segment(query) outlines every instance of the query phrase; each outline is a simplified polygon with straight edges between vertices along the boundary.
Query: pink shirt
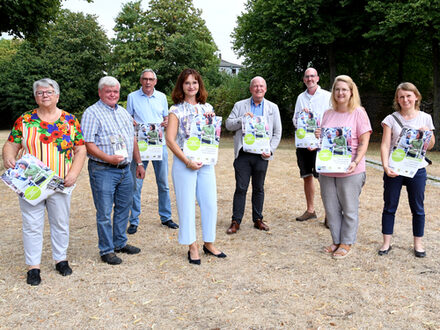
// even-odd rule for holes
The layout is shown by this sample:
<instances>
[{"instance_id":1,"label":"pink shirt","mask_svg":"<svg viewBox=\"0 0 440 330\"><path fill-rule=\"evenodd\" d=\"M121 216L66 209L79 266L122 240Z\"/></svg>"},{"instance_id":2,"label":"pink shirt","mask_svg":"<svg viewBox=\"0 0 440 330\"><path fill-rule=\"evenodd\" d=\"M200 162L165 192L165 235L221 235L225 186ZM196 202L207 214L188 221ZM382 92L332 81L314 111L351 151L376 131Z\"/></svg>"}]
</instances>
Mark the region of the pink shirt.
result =
<instances>
[{"instance_id":1,"label":"pink shirt","mask_svg":"<svg viewBox=\"0 0 440 330\"><path fill-rule=\"evenodd\" d=\"M359 144L359 137L366 132L372 132L372 128L367 113L363 108L360 107L355 109L352 113L346 112L337 112L331 109L324 113L321 126L324 128L341 127L351 127L351 135L352 157L353 161L356 157L358 144ZM320 175L335 177L345 177L365 172L365 155L358 164L355 170L351 174L339 173L320 173Z\"/></svg>"}]
</instances>

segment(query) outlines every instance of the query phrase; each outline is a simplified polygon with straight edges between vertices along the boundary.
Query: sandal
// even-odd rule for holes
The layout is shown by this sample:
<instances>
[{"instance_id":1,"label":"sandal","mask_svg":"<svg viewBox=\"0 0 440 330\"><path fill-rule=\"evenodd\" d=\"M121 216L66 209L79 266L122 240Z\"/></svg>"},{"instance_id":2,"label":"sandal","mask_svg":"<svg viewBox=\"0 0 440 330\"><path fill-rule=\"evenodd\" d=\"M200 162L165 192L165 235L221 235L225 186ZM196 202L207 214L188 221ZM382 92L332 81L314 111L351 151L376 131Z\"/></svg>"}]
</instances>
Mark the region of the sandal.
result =
<instances>
[{"instance_id":1,"label":"sandal","mask_svg":"<svg viewBox=\"0 0 440 330\"><path fill-rule=\"evenodd\" d=\"M333 244L329 246L323 248L323 252L327 254L332 254L338 249L339 245L337 244Z\"/></svg>"},{"instance_id":2,"label":"sandal","mask_svg":"<svg viewBox=\"0 0 440 330\"><path fill-rule=\"evenodd\" d=\"M340 244L338 248L333 254L333 259L343 259L348 255L350 254L351 250L351 245L344 244Z\"/></svg>"}]
</instances>

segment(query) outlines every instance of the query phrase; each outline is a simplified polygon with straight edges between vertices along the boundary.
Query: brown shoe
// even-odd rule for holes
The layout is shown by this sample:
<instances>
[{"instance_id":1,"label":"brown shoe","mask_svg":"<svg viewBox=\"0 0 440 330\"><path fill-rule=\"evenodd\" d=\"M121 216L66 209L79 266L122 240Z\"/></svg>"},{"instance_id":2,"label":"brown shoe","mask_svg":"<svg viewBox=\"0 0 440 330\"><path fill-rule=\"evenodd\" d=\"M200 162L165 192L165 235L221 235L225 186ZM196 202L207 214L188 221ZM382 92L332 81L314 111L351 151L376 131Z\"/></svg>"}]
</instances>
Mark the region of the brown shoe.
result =
<instances>
[{"instance_id":1,"label":"brown shoe","mask_svg":"<svg viewBox=\"0 0 440 330\"><path fill-rule=\"evenodd\" d=\"M296 218L297 221L305 221L310 219L314 219L317 218L316 214L315 212L311 213L306 210L301 216L297 217Z\"/></svg>"},{"instance_id":2,"label":"brown shoe","mask_svg":"<svg viewBox=\"0 0 440 330\"><path fill-rule=\"evenodd\" d=\"M256 220L254 223L254 227L260 230L269 231L269 227L261 220Z\"/></svg>"},{"instance_id":3,"label":"brown shoe","mask_svg":"<svg viewBox=\"0 0 440 330\"><path fill-rule=\"evenodd\" d=\"M227 229L226 233L229 234L235 234L240 228L240 224L236 221L234 219L231 223L230 227Z\"/></svg>"}]
</instances>

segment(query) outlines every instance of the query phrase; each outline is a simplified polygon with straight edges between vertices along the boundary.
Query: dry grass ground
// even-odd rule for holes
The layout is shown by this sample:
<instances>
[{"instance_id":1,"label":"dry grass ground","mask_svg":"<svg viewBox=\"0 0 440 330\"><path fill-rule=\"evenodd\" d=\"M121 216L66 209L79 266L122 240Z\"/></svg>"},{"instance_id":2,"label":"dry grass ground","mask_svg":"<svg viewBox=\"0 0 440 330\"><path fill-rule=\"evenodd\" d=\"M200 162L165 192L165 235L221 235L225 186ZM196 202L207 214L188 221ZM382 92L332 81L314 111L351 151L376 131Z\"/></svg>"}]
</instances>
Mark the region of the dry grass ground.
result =
<instances>
[{"instance_id":1,"label":"dry grass ground","mask_svg":"<svg viewBox=\"0 0 440 330\"><path fill-rule=\"evenodd\" d=\"M258 329L277 328L344 329L386 328L440 329L440 257L440 221L438 213L439 187L430 185L426 189L426 225L425 244L428 255L426 259L416 259L412 252L411 215L404 190L398 212L392 252L388 256L379 257L376 252L381 243L382 172L372 168L367 169L367 181L361 196L359 234L353 253L346 260L336 261L321 252L322 246L331 243L330 233L322 224L323 208L318 194L316 201L319 219L301 223L294 218L304 211L303 189L291 141L284 141L270 164L266 182L265 219L271 228L271 232L259 232L252 227L249 209L250 199L241 229L236 235L228 236L225 231L230 222L234 186L232 141L228 140L222 142L217 168L218 206L217 246L229 256L225 261L202 255L202 266L190 265L186 259L187 248L177 243L177 232L161 226L157 214L156 188L152 169L148 168L143 194L143 212L138 233L129 237L129 243L142 247L142 253L132 256L122 255L123 263L117 267L101 263L98 253L95 212L85 167L72 197L69 258L74 272L70 277L62 277L55 272L52 260L48 226L46 226L42 263L42 284L32 288L25 283L25 269L21 237L21 218L16 195L4 185L0 184L2 229L0 235L0 328L82 328L115 329L123 328ZM177 213L171 184L173 215L177 221ZM430 170L440 174L440 164L437 160ZM373 147L373 157L377 157L377 147ZM2 132L0 138L3 142L7 132Z\"/></svg>"}]
</instances>

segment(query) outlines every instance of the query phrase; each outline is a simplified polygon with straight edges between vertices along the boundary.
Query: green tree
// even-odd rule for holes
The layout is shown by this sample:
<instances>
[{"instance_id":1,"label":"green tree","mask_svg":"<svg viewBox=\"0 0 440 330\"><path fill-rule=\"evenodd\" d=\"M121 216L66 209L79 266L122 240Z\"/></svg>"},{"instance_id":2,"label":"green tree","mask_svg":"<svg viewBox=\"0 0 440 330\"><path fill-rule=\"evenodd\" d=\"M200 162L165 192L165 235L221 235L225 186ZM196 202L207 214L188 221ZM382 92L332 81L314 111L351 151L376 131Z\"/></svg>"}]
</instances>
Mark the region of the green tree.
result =
<instances>
[{"instance_id":1,"label":"green tree","mask_svg":"<svg viewBox=\"0 0 440 330\"><path fill-rule=\"evenodd\" d=\"M139 76L141 71L148 67L154 69L158 76L158 83L157 88L167 93L171 91L180 72L187 67L195 68L205 77L210 77L212 81L218 78L218 66L219 60L214 54L217 48L208 29L200 15L200 10L194 7L191 0L151 0L149 9L145 11L141 8L141 1L126 3L117 17L115 29L116 37L113 41L113 50L111 64L111 73L119 78L121 82L123 97L139 87Z\"/></svg>"},{"instance_id":2,"label":"green tree","mask_svg":"<svg viewBox=\"0 0 440 330\"><path fill-rule=\"evenodd\" d=\"M48 23L54 20L61 6L61 0L22 0L18 1L14 0L0 0L0 32L6 32L19 37L31 37L35 38ZM88 2L92 2L94 0L85 0Z\"/></svg>"},{"instance_id":3,"label":"green tree","mask_svg":"<svg viewBox=\"0 0 440 330\"><path fill-rule=\"evenodd\" d=\"M21 42L16 52L0 73L0 84L2 92L0 99L0 111L2 112L3 124L10 126L11 122L23 112L35 106L35 102L32 93L32 81L46 77L52 78L59 83L61 91L59 106L67 111L81 114L86 107L97 101L97 85L99 78L103 76L106 69L105 65L109 52L109 42L104 32L97 22L96 17L79 13L72 13L68 11L61 11L54 23L49 24L43 35L38 39L38 43L33 43L26 41Z\"/></svg>"}]
</instances>

